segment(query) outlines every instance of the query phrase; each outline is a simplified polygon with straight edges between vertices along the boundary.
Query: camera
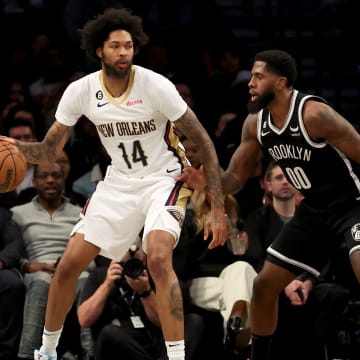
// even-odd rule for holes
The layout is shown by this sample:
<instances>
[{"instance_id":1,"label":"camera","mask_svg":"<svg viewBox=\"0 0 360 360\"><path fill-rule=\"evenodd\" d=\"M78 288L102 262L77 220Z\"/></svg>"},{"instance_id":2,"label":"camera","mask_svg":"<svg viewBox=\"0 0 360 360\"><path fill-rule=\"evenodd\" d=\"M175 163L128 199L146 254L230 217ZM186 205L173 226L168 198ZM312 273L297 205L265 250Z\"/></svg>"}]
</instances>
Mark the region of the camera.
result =
<instances>
[{"instance_id":1,"label":"camera","mask_svg":"<svg viewBox=\"0 0 360 360\"><path fill-rule=\"evenodd\" d=\"M128 276L134 279L138 278L143 272L145 268L145 266L143 262L139 259L135 257L135 253L137 252L138 248L134 245L133 244L130 248L129 252L130 254L129 258L125 261L121 261L120 264L123 268L123 273Z\"/></svg>"}]
</instances>

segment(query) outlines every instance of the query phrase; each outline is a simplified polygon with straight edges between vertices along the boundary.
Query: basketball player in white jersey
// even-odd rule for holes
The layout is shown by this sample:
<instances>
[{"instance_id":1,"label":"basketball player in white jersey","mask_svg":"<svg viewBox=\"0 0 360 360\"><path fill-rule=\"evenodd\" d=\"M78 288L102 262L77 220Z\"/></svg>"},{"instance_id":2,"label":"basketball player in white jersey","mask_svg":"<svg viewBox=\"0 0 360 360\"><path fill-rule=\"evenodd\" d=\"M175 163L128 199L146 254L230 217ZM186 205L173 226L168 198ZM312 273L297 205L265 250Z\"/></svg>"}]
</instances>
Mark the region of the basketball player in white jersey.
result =
<instances>
[{"instance_id":1,"label":"basketball player in white jersey","mask_svg":"<svg viewBox=\"0 0 360 360\"><path fill-rule=\"evenodd\" d=\"M164 77L147 69L132 64L134 53L149 40L143 31L141 19L124 9L118 10L110 9L85 25L82 31L82 46L89 55L101 61L101 70L90 74L70 84L63 94L56 113L56 119L41 143L15 142L30 163L38 163L49 158L55 158L67 141L78 119L83 115L95 124L102 143L112 160L104 181L99 183L95 192L84 208L81 220L75 228L63 257L59 263L50 288L42 345L40 349L35 351L35 359L56 360L56 348L64 321L73 301L76 280L81 272L98 253L119 261L144 226L143 247L147 254L148 268L154 280L158 302L158 310L169 359L174 360L184 360L185 354L182 298L177 278L172 267L172 251L179 237L188 199L192 191L184 183L173 180L188 163L180 144L177 130L199 146L212 200L211 222L213 231L213 240L209 247L223 245L227 237L227 232L218 161L214 147L208 135L193 112L182 99L172 83ZM2 141L16 141L2 137Z\"/></svg>"}]
</instances>

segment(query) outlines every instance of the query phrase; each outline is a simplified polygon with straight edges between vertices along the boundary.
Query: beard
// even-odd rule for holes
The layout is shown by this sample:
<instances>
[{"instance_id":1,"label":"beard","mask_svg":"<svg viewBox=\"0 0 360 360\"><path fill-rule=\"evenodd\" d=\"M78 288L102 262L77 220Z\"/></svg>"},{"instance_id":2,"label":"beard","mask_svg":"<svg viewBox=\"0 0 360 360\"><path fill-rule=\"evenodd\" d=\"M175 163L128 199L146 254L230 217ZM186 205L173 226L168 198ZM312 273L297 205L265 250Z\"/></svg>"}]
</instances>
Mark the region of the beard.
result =
<instances>
[{"instance_id":1,"label":"beard","mask_svg":"<svg viewBox=\"0 0 360 360\"><path fill-rule=\"evenodd\" d=\"M264 108L274 99L275 95L273 91L269 90L262 95L257 97L258 98L254 101L249 100L247 106L248 112L251 114L255 114Z\"/></svg>"},{"instance_id":2,"label":"beard","mask_svg":"<svg viewBox=\"0 0 360 360\"><path fill-rule=\"evenodd\" d=\"M106 63L106 60L103 56L102 58L102 62L104 69L104 71L108 77L120 78L119 79L125 78L129 75L131 67L131 63L128 63L128 66L125 68L121 69L115 66Z\"/></svg>"}]
</instances>

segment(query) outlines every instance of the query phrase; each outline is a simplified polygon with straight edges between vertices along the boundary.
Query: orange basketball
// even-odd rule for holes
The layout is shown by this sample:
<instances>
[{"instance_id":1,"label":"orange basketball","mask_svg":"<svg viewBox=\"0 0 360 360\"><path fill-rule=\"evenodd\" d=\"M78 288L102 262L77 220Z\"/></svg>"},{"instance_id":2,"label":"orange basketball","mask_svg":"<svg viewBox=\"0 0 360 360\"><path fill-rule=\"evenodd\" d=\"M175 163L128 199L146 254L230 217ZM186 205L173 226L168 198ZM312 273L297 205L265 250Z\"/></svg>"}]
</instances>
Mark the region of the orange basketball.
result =
<instances>
[{"instance_id":1,"label":"orange basketball","mask_svg":"<svg viewBox=\"0 0 360 360\"><path fill-rule=\"evenodd\" d=\"M14 145L7 143L0 142L0 193L4 193L9 192L13 190L21 183L25 176L27 171L27 162L25 157L23 153Z\"/></svg>"}]
</instances>

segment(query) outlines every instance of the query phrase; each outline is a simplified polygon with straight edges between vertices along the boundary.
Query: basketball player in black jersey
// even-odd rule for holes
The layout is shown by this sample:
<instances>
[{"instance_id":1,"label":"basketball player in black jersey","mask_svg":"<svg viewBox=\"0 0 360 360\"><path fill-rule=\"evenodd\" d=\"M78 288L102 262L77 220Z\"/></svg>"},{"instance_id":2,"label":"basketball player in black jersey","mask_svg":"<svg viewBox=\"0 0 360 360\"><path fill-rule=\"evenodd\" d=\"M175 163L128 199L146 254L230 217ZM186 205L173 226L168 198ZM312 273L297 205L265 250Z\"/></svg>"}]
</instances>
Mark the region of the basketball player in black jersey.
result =
<instances>
[{"instance_id":1,"label":"basketball player in black jersey","mask_svg":"<svg viewBox=\"0 0 360 360\"><path fill-rule=\"evenodd\" d=\"M301 271L305 270L317 276L339 244L321 236L327 229L345 241L354 273L360 282L360 136L349 122L327 104L325 100L316 96L303 94L293 88L297 74L296 63L292 56L282 50L267 50L256 54L252 69L252 77L248 84L250 89L249 114L245 121L242 132L241 144L233 155L228 168L223 175L222 182L224 193L235 193L241 189L254 170L265 152L280 165L289 182L303 194L304 198L295 215L268 249L268 254L263 268L255 280L254 285L251 310L252 326L252 360L269 360L271 337L276 328L278 295ZM188 167L180 178L196 189L203 187L205 182L202 173Z\"/></svg>"}]
</instances>

